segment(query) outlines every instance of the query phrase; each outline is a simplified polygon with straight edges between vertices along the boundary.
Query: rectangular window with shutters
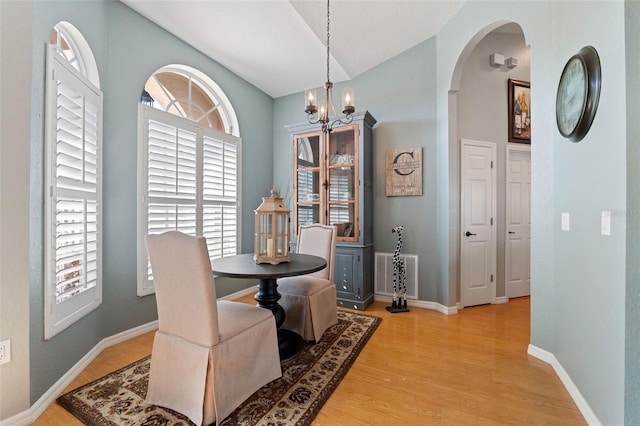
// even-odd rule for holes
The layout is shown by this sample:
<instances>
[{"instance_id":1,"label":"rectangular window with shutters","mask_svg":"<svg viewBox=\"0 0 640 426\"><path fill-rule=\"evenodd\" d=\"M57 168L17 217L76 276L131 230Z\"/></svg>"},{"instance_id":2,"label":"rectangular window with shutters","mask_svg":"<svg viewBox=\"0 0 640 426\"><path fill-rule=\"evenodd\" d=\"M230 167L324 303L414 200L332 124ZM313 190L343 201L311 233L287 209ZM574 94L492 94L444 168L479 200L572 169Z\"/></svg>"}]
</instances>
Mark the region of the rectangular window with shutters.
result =
<instances>
[{"instance_id":1,"label":"rectangular window with shutters","mask_svg":"<svg viewBox=\"0 0 640 426\"><path fill-rule=\"evenodd\" d=\"M102 93L50 47L47 54L46 108L45 223L45 338L49 339L98 306L102 300L101 271L101 147Z\"/></svg>"},{"instance_id":2,"label":"rectangular window with shutters","mask_svg":"<svg viewBox=\"0 0 640 426\"><path fill-rule=\"evenodd\" d=\"M138 217L138 296L154 293L153 278L144 241L146 235L176 230L193 235L202 235L206 238L211 259L237 254L239 237L239 161L240 139L194 122L141 104L139 108L140 134L139 138Z\"/></svg>"}]
</instances>

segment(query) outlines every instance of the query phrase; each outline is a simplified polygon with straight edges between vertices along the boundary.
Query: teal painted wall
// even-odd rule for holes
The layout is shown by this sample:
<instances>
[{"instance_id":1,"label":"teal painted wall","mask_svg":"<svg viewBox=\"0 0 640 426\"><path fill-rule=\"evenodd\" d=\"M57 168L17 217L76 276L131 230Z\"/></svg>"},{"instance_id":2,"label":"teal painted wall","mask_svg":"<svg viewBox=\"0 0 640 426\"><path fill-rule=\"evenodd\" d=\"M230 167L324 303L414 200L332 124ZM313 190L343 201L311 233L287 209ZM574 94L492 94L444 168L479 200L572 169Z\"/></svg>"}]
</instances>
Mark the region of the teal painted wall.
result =
<instances>
[{"instance_id":1,"label":"teal painted wall","mask_svg":"<svg viewBox=\"0 0 640 426\"><path fill-rule=\"evenodd\" d=\"M355 90L356 110L368 110L377 121L373 131L374 175L374 251L393 253L397 242L397 235L390 231L396 224L404 225L402 253L419 255L419 300L435 301L447 306L447 294L442 292L437 285L437 261L439 254L435 237L436 204L434 172L436 168L435 143L436 130L433 118L435 114L435 43L432 38L385 62L348 82L348 86ZM292 183L292 147L291 136L283 126L307 121L303 108L303 93L276 99L274 117L274 181L282 187L290 187ZM387 197L385 193L385 151L393 148L423 147L423 196ZM333 93L339 94L344 84L336 82ZM318 81L319 86L325 82Z\"/></svg>"},{"instance_id":2,"label":"teal painted wall","mask_svg":"<svg viewBox=\"0 0 640 426\"><path fill-rule=\"evenodd\" d=\"M629 425L640 424L640 355L640 296L640 219L640 146L637 135L640 135L640 122L637 118L640 113L640 97L634 95L636 91L632 91L626 99L627 141L626 163L627 167L627 202L626 275L625 338L625 398L624 405L625 409L624 422ZM635 88L640 86L640 2L634 1L625 1L626 82L627 88Z\"/></svg>"},{"instance_id":3,"label":"teal painted wall","mask_svg":"<svg viewBox=\"0 0 640 426\"><path fill-rule=\"evenodd\" d=\"M624 323L625 311L626 179L626 118L624 112L626 88L624 42L624 2L594 2L575 20L575 11L582 2L554 2L552 9L554 20L551 33L553 44L551 73L559 77L567 60L585 45L593 45L599 52L602 69L602 86L598 111L590 131L580 143L573 143L560 136L556 130L553 135L554 213L553 236L554 240L555 340L552 351L603 424L622 424L624 408L625 328ZM604 210L612 212L611 236L600 235L601 215ZM560 220L563 212L570 213L571 231L561 231ZM606 28L606 31L592 31L596 27Z\"/></svg>"},{"instance_id":4,"label":"teal painted wall","mask_svg":"<svg viewBox=\"0 0 640 426\"><path fill-rule=\"evenodd\" d=\"M271 147L273 99L116 0L105 0L85 2L63 1L34 2L33 27L33 72L31 166L31 255L30 326L31 403L35 401L102 339L157 319L155 296L136 297L136 215L137 105L144 82L156 70L164 65L179 63L199 69L216 81L231 101L238 117L242 142L242 189L245 200L257 199L268 190L272 174ZM70 22L80 30L92 49L100 72L101 88L104 94L103 165L104 172L103 189L103 303L99 308L48 341L43 341L43 267L42 263L43 217L43 133L45 46L54 25L61 20ZM252 251L255 206L247 202L242 208L242 251ZM218 296L223 296L254 283L219 279Z\"/></svg>"}]
</instances>

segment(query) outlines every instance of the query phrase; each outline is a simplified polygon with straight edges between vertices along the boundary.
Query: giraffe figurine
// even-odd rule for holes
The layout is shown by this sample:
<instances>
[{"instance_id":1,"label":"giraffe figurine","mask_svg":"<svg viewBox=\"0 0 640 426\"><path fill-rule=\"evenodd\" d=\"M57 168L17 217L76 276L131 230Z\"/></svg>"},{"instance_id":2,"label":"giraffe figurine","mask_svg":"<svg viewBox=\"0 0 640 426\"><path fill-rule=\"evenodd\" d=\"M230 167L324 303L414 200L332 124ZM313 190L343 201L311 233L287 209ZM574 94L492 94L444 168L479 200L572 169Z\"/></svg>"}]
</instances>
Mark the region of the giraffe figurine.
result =
<instances>
[{"instance_id":1,"label":"giraffe figurine","mask_svg":"<svg viewBox=\"0 0 640 426\"><path fill-rule=\"evenodd\" d=\"M404 259L400 259L400 252L403 244L402 235L402 230L405 228L401 225L397 225L392 229L392 233L398 233L398 239L392 259L393 265L393 291L392 306L386 308L392 313L408 311L406 299L406 271Z\"/></svg>"},{"instance_id":2,"label":"giraffe figurine","mask_svg":"<svg viewBox=\"0 0 640 426\"><path fill-rule=\"evenodd\" d=\"M393 268L393 288L392 309L396 309L399 305L398 300L398 295L400 288L399 276L400 256L400 252L403 242L401 233L403 229L403 225L397 225L392 229L392 233L398 233L398 239L394 253L392 258Z\"/></svg>"}]
</instances>

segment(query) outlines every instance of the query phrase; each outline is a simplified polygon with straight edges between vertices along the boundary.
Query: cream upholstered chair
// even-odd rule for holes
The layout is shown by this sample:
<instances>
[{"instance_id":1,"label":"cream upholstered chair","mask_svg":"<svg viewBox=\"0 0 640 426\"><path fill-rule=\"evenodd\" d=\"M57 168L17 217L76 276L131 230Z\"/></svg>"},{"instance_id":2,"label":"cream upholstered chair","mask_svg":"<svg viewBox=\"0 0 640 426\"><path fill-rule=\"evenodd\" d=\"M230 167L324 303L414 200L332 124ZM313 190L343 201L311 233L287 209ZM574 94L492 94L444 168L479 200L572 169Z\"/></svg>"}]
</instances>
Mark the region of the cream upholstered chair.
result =
<instances>
[{"instance_id":1,"label":"cream upholstered chair","mask_svg":"<svg viewBox=\"0 0 640 426\"><path fill-rule=\"evenodd\" d=\"M271 311L242 303L216 300L216 292L205 238L186 235L176 230L157 235L147 235L146 240L154 280L159 321L159 328L155 335L152 352L149 382L146 402L175 410L187 416L197 425L208 424L224 419L247 398L264 385L281 376L281 371L275 319Z\"/></svg>"},{"instance_id":2,"label":"cream upholstered chair","mask_svg":"<svg viewBox=\"0 0 640 426\"><path fill-rule=\"evenodd\" d=\"M278 291L282 296L279 302L285 311L285 321L281 327L296 332L308 341L319 341L326 329L337 323L337 305L336 288L333 278L337 230L335 226L318 224L300 226L298 234L297 253L314 255L322 257L327 261L327 268L311 274L278 279Z\"/></svg>"}]
</instances>

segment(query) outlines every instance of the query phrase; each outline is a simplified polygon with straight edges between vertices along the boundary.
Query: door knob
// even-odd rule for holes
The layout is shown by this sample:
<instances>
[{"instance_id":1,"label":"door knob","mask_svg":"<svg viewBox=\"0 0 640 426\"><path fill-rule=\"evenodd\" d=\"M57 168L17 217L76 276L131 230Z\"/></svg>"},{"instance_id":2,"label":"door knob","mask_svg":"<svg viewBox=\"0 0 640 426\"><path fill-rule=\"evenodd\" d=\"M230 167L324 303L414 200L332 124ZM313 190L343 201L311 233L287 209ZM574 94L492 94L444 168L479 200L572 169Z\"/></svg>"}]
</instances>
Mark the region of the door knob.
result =
<instances>
[{"instance_id":1,"label":"door knob","mask_svg":"<svg viewBox=\"0 0 640 426\"><path fill-rule=\"evenodd\" d=\"M510 231L507 233L511 234L515 234L515 232L514 231Z\"/></svg>"},{"instance_id":2,"label":"door knob","mask_svg":"<svg viewBox=\"0 0 640 426\"><path fill-rule=\"evenodd\" d=\"M470 237L468 236L476 235L477 235L477 234L469 232L470 231L466 231L465 236Z\"/></svg>"}]
</instances>

